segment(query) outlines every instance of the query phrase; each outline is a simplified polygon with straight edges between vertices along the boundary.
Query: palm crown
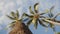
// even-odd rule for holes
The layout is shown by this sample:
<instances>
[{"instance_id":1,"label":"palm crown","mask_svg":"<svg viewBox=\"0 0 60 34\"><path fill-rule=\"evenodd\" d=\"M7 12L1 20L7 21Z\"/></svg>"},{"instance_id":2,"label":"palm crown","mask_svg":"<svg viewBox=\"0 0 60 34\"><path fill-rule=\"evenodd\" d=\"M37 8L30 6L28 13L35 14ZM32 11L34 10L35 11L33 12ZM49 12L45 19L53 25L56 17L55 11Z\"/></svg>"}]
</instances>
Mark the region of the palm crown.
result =
<instances>
[{"instance_id":1,"label":"palm crown","mask_svg":"<svg viewBox=\"0 0 60 34\"><path fill-rule=\"evenodd\" d=\"M55 15L51 12L54 8L54 7L53 5L50 9L48 14L49 18L46 19L50 20L55 21L55 18L58 16L53 16ZM48 27L49 25L53 30L54 31L55 31L54 24L49 23Z\"/></svg>"},{"instance_id":2,"label":"palm crown","mask_svg":"<svg viewBox=\"0 0 60 34\"><path fill-rule=\"evenodd\" d=\"M15 23L20 22L18 21L22 21L22 19L19 19L19 13L17 9L16 12L17 13L11 12L11 16L6 15L8 16L7 17L11 19L12 20L14 21L11 23L10 24L11 27L13 27Z\"/></svg>"},{"instance_id":3,"label":"palm crown","mask_svg":"<svg viewBox=\"0 0 60 34\"><path fill-rule=\"evenodd\" d=\"M38 23L39 21L39 25L40 24L45 27L47 27L47 24L46 26L40 18L44 18L45 17L41 15L44 15L46 13L39 13L38 11L38 7L39 3L36 3L34 6L34 10L33 12L31 6L29 7L30 13L30 15L25 13L22 15L31 19L27 22L27 26L28 26L32 23L33 23L35 28L37 29Z\"/></svg>"},{"instance_id":4,"label":"palm crown","mask_svg":"<svg viewBox=\"0 0 60 34\"><path fill-rule=\"evenodd\" d=\"M59 14L60 16L60 13L58 13L58 14L54 16L54 13L53 15L52 11L54 8L54 6L53 6L49 9L51 10L48 10L49 13L48 14L49 18L48 16L47 19L55 22L60 22L60 21L57 21L56 19ZM52 28L54 32L55 30L55 25L51 23L50 22L48 26ZM44 21L44 20L43 19L43 21Z\"/></svg>"}]
</instances>

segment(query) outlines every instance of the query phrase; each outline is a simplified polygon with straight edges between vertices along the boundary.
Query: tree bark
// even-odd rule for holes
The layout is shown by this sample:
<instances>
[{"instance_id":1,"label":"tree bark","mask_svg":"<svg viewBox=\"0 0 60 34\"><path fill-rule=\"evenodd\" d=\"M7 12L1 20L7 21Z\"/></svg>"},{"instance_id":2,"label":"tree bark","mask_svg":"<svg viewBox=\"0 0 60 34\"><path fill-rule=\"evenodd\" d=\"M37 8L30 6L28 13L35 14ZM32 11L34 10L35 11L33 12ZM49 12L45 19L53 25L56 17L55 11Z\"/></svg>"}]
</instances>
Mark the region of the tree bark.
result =
<instances>
[{"instance_id":1,"label":"tree bark","mask_svg":"<svg viewBox=\"0 0 60 34\"><path fill-rule=\"evenodd\" d=\"M15 22L15 25L9 33L10 34L32 34L32 33L27 26L23 23L21 23L17 22L16 24Z\"/></svg>"}]
</instances>

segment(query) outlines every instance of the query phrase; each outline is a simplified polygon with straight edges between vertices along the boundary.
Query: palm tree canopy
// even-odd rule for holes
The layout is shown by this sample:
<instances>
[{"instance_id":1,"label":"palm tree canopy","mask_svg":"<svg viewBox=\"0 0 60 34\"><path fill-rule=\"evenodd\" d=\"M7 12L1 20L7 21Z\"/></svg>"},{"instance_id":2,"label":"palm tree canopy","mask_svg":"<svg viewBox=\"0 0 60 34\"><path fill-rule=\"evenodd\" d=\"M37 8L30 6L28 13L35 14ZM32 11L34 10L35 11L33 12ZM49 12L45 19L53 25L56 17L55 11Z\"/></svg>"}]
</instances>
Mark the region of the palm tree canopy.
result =
<instances>
[{"instance_id":1,"label":"palm tree canopy","mask_svg":"<svg viewBox=\"0 0 60 34\"><path fill-rule=\"evenodd\" d=\"M35 28L37 29L38 23L39 21L39 25L40 24L45 27L47 27L47 25L45 25L41 19L38 18L46 18L43 16L41 16L47 13L39 13L38 8L39 3L35 3L37 4L34 4L34 10L33 12L31 6L29 7L30 13L30 15L25 13L22 15L31 19L27 22L27 26L28 26L32 23L33 23Z\"/></svg>"},{"instance_id":2,"label":"palm tree canopy","mask_svg":"<svg viewBox=\"0 0 60 34\"><path fill-rule=\"evenodd\" d=\"M21 23L22 19L23 18L19 19L19 13L17 9L16 12L16 13L12 11L11 14L11 16L8 15L6 16L12 20L14 21L9 24L10 26L8 27L13 27L16 22L19 21L20 21Z\"/></svg>"},{"instance_id":3,"label":"palm tree canopy","mask_svg":"<svg viewBox=\"0 0 60 34\"><path fill-rule=\"evenodd\" d=\"M48 16L50 16L46 19L48 20L56 22L60 22L60 21L57 21L56 19L59 14L60 16L60 13L59 13L56 15L53 14L52 11L54 8L54 6L52 6L48 12ZM55 30L55 25L51 23L50 22L48 26L52 28L54 32ZM47 22L46 20L45 22ZM44 21L44 20L43 19L43 21Z\"/></svg>"},{"instance_id":4,"label":"palm tree canopy","mask_svg":"<svg viewBox=\"0 0 60 34\"><path fill-rule=\"evenodd\" d=\"M17 9L15 14L15 12L11 12L11 16L7 16L9 15L6 16L14 21L9 24L10 26L9 27L13 29L8 33L11 34L31 34L33 33L29 30L28 26L25 25L22 21L23 21L22 18L19 18L19 13Z\"/></svg>"}]
</instances>

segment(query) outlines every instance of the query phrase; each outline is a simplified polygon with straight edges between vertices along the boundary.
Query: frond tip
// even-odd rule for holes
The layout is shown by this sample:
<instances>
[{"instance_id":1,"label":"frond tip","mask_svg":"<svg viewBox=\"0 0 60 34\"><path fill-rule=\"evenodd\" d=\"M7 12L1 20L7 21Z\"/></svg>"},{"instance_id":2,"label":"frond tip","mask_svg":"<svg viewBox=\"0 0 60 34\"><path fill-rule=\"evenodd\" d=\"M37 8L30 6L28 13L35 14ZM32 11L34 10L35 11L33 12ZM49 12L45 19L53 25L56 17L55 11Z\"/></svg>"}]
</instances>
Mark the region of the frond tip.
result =
<instances>
[{"instance_id":1,"label":"frond tip","mask_svg":"<svg viewBox=\"0 0 60 34\"><path fill-rule=\"evenodd\" d=\"M11 15L11 16L15 17L15 14L12 10Z\"/></svg>"},{"instance_id":2,"label":"frond tip","mask_svg":"<svg viewBox=\"0 0 60 34\"><path fill-rule=\"evenodd\" d=\"M10 16L6 15L6 16L12 20L14 20L16 19Z\"/></svg>"},{"instance_id":3,"label":"frond tip","mask_svg":"<svg viewBox=\"0 0 60 34\"><path fill-rule=\"evenodd\" d=\"M51 12L53 10L55 6L52 6L50 9Z\"/></svg>"},{"instance_id":4,"label":"frond tip","mask_svg":"<svg viewBox=\"0 0 60 34\"><path fill-rule=\"evenodd\" d=\"M35 14L34 13L32 10L31 5L29 8L31 14Z\"/></svg>"},{"instance_id":5,"label":"frond tip","mask_svg":"<svg viewBox=\"0 0 60 34\"><path fill-rule=\"evenodd\" d=\"M29 26L31 24L32 20L32 19L27 22L27 26Z\"/></svg>"},{"instance_id":6,"label":"frond tip","mask_svg":"<svg viewBox=\"0 0 60 34\"><path fill-rule=\"evenodd\" d=\"M37 12L39 3L36 3L34 6L34 10L37 14L38 10Z\"/></svg>"},{"instance_id":7,"label":"frond tip","mask_svg":"<svg viewBox=\"0 0 60 34\"><path fill-rule=\"evenodd\" d=\"M16 11L16 15L19 19L19 13L17 9Z\"/></svg>"},{"instance_id":8,"label":"frond tip","mask_svg":"<svg viewBox=\"0 0 60 34\"><path fill-rule=\"evenodd\" d=\"M44 27L49 27L43 23L43 21L38 19L40 25L42 25Z\"/></svg>"}]
</instances>

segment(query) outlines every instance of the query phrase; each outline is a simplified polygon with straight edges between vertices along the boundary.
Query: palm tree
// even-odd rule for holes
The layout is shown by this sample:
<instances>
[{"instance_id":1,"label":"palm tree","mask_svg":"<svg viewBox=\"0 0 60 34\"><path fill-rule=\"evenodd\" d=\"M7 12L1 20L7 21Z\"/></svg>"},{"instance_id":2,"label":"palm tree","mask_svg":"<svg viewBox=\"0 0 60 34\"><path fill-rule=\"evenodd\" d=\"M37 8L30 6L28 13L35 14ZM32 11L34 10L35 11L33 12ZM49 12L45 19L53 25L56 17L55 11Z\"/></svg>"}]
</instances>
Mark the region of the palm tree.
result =
<instances>
[{"instance_id":1,"label":"palm tree","mask_svg":"<svg viewBox=\"0 0 60 34\"><path fill-rule=\"evenodd\" d=\"M55 21L57 19L54 19L58 16L53 16L55 15L51 12L54 8L54 7L53 5L50 9L48 14L49 18L47 18L48 20ZM53 30L54 32L55 30L55 28L54 24L50 23L49 24L48 26L52 28Z\"/></svg>"},{"instance_id":2,"label":"palm tree","mask_svg":"<svg viewBox=\"0 0 60 34\"><path fill-rule=\"evenodd\" d=\"M54 22L60 22L60 21L56 20L57 16L60 15L60 13L59 13L56 15L53 14L52 11L54 8L54 6L52 6L49 11L48 16L46 19ZM50 24L48 26L52 28L55 33L55 24L54 24L47 22ZM44 20L43 20L43 21L48 22Z\"/></svg>"},{"instance_id":3,"label":"palm tree","mask_svg":"<svg viewBox=\"0 0 60 34\"><path fill-rule=\"evenodd\" d=\"M6 15L8 16L6 17L8 17L12 20L14 21L10 24L11 26L10 25L11 28L11 32L10 30L9 34L32 34L32 33L29 29L22 21L23 21L22 18L19 18L19 14L18 9L16 13L12 12L11 11L11 16Z\"/></svg>"},{"instance_id":4,"label":"palm tree","mask_svg":"<svg viewBox=\"0 0 60 34\"><path fill-rule=\"evenodd\" d=\"M30 15L26 13L25 13L22 15L29 18L29 22L28 20L27 25L28 27L32 22L34 25L35 29L37 29L38 23L43 26L46 27L47 27L47 24L46 26L40 18L45 18L43 15L46 13L39 13L38 11L38 7L39 3L36 3L34 6L34 12L31 7L32 6L29 7L30 13ZM26 17L25 21L27 19Z\"/></svg>"}]
</instances>

